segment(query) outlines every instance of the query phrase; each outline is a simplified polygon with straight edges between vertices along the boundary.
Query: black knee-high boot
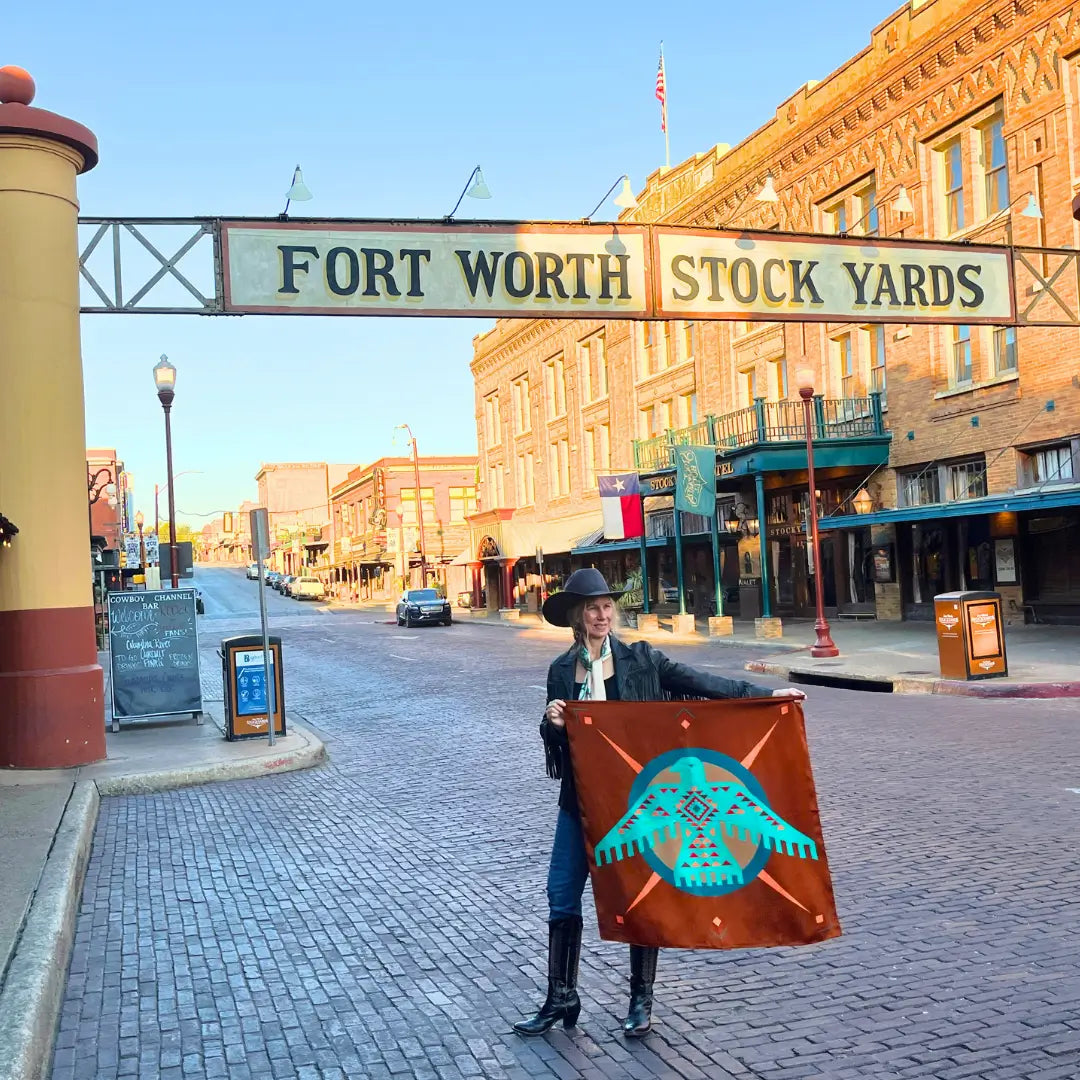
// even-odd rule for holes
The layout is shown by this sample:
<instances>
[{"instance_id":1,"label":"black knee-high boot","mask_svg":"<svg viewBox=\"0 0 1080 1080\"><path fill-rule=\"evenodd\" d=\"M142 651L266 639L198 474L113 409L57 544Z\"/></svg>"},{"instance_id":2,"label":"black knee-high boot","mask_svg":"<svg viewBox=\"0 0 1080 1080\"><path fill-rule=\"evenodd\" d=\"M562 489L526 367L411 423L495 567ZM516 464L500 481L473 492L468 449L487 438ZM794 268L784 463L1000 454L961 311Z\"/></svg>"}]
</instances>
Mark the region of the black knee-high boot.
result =
<instances>
[{"instance_id":1,"label":"black knee-high boot","mask_svg":"<svg viewBox=\"0 0 1080 1080\"><path fill-rule=\"evenodd\" d=\"M630 945L631 970L630 983L630 1000L628 1014L623 1026L624 1035L628 1037L641 1037L651 1029L651 1014L653 1002L653 990L659 950L654 948Z\"/></svg>"},{"instance_id":2,"label":"black knee-high boot","mask_svg":"<svg viewBox=\"0 0 1080 1080\"><path fill-rule=\"evenodd\" d=\"M543 1034L560 1019L567 1028L575 1025L580 1011L580 1002L577 991L577 982L582 933L582 917L560 918L549 923L549 958L547 999L535 1015L512 1025L519 1034L530 1036Z\"/></svg>"}]
</instances>

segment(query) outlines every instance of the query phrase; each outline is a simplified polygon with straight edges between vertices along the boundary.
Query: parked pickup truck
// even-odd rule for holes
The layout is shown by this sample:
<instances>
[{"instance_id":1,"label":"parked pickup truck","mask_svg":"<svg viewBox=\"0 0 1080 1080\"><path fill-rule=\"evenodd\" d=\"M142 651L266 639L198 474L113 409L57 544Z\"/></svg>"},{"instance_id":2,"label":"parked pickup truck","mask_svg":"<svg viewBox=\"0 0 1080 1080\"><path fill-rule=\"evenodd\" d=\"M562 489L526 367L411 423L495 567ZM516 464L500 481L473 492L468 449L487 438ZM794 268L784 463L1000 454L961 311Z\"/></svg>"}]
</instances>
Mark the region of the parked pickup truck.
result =
<instances>
[{"instance_id":1,"label":"parked pickup truck","mask_svg":"<svg viewBox=\"0 0 1080 1080\"><path fill-rule=\"evenodd\" d=\"M300 577L291 582L291 595L298 600L322 600L326 597L323 583L317 577Z\"/></svg>"}]
</instances>

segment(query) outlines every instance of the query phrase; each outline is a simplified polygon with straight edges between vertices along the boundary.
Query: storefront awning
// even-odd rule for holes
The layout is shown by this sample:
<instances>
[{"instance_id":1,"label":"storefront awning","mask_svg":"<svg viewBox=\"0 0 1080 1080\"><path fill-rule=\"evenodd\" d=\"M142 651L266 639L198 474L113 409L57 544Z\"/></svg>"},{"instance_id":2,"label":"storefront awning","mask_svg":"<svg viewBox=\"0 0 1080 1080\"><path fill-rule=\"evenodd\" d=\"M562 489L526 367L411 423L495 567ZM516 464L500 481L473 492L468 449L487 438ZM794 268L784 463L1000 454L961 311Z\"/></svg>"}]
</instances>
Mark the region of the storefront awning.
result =
<instances>
[{"instance_id":1,"label":"storefront awning","mask_svg":"<svg viewBox=\"0 0 1080 1080\"><path fill-rule=\"evenodd\" d=\"M1033 488L1007 494L955 501L948 503L903 507L862 514L851 514L819 519L819 530L828 530L858 528L875 524L899 523L1010 512L1048 511L1056 508L1080 506L1080 485L1066 485L1049 488Z\"/></svg>"},{"instance_id":2,"label":"storefront awning","mask_svg":"<svg viewBox=\"0 0 1080 1080\"><path fill-rule=\"evenodd\" d=\"M609 541L601 541L586 545L571 549L571 555L586 555L610 553L633 550L639 552L641 544L640 538ZM672 537L649 537L646 542L649 548L664 547L675 542Z\"/></svg>"}]
</instances>

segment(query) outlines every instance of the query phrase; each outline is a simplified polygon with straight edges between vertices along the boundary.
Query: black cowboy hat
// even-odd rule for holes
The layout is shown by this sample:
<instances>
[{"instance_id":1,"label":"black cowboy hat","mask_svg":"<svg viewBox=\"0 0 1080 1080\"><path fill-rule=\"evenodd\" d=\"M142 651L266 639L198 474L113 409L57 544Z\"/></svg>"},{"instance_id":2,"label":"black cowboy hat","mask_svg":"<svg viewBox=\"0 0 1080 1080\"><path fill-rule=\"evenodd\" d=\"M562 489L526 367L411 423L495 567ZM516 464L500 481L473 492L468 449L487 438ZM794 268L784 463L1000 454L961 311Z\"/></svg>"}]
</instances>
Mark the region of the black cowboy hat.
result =
<instances>
[{"instance_id":1,"label":"black cowboy hat","mask_svg":"<svg viewBox=\"0 0 1080 1080\"><path fill-rule=\"evenodd\" d=\"M611 589L601 573L596 568L583 568L573 572L564 585L563 590L550 596L543 605L543 616L546 621L557 626L569 626L568 617L570 608L585 599L603 596L609 596L614 599L622 595L622 591Z\"/></svg>"}]
</instances>

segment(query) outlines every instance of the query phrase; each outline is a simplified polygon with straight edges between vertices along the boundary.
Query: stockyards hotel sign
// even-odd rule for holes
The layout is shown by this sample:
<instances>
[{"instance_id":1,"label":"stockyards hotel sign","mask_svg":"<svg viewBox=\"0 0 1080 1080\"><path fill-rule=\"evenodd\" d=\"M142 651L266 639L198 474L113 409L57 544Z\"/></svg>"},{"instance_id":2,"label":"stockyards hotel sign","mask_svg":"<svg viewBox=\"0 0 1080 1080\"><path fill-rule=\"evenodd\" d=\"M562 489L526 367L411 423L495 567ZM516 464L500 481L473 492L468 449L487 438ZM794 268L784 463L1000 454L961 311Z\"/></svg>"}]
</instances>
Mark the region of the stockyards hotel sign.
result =
<instances>
[{"instance_id":1,"label":"stockyards hotel sign","mask_svg":"<svg viewBox=\"0 0 1080 1080\"><path fill-rule=\"evenodd\" d=\"M577 702L568 704L568 734L601 937L640 945L683 948L739 948L808 944L840 935L820 824L800 705L792 700L772 699L670 702Z\"/></svg>"},{"instance_id":2,"label":"stockyards hotel sign","mask_svg":"<svg viewBox=\"0 0 1080 1080\"><path fill-rule=\"evenodd\" d=\"M325 222L231 221L221 225L225 310L233 313L537 317L710 320L715 319L909 323L920 322L1007 324L1015 320L1009 252L999 247L832 237L811 238L769 233L738 233L639 225Z\"/></svg>"}]
</instances>

